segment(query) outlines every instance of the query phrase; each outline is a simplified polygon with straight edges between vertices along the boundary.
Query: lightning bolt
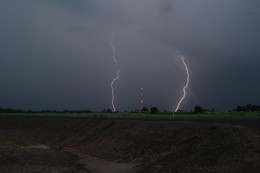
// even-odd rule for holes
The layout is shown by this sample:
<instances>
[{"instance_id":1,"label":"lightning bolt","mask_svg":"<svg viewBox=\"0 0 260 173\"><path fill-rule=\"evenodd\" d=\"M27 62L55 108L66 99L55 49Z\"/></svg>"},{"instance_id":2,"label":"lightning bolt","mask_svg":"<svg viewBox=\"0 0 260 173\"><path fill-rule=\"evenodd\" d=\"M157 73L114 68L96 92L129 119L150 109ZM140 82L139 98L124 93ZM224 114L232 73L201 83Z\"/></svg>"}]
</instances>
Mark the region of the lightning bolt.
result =
<instances>
[{"instance_id":1,"label":"lightning bolt","mask_svg":"<svg viewBox=\"0 0 260 173\"><path fill-rule=\"evenodd\" d=\"M114 31L111 37L110 44L110 48L111 46L112 52L114 54L112 54L114 62L117 66L117 74L115 78L114 77L111 83L112 97L111 103L112 102L113 111L114 111L115 113L116 109L114 102L115 97L114 90L114 82L118 80L120 75L120 70L118 64L118 62L116 58L116 50L114 46L113 47L113 42L116 32Z\"/></svg>"},{"instance_id":2,"label":"lightning bolt","mask_svg":"<svg viewBox=\"0 0 260 173\"><path fill-rule=\"evenodd\" d=\"M183 100L185 99L186 95L186 90L189 85L189 82L190 76L188 67L183 56L178 56L181 58L182 62L184 65L187 77L186 78L186 83L184 87L183 88L183 95L179 102L178 102L177 106L175 110L176 112L178 110Z\"/></svg>"}]
</instances>

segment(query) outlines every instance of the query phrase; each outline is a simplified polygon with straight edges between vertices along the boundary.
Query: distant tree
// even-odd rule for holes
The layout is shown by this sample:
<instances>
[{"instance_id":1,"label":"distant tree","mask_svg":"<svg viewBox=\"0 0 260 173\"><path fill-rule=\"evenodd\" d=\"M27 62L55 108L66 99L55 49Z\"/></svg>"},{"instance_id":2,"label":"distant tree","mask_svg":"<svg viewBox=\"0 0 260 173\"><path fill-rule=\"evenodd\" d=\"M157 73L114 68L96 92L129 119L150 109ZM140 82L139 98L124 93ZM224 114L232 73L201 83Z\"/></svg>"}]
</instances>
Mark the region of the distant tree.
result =
<instances>
[{"instance_id":1,"label":"distant tree","mask_svg":"<svg viewBox=\"0 0 260 173\"><path fill-rule=\"evenodd\" d=\"M150 110L151 113L157 113L158 112L158 108L156 107L151 107Z\"/></svg>"},{"instance_id":2,"label":"distant tree","mask_svg":"<svg viewBox=\"0 0 260 173\"><path fill-rule=\"evenodd\" d=\"M107 113L111 113L112 112L111 109L108 108L106 111Z\"/></svg>"},{"instance_id":3,"label":"distant tree","mask_svg":"<svg viewBox=\"0 0 260 173\"><path fill-rule=\"evenodd\" d=\"M252 111L253 112L258 111L258 106L253 104L250 104L246 105L247 112L248 111Z\"/></svg>"},{"instance_id":4,"label":"distant tree","mask_svg":"<svg viewBox=\"0 0 260 173\"><path fill-rule=\"evenodd\" d=\"M250 112L249 111L251 112L253 108L253 105L251 104L247 104L245 107L246 112Z\"/></svg>"},{"instance_id":5,"label":"distant tree","mask_svg":"<svg viewBox=\"0 0 260 173\"><path fill-rule=\"evenodd\" d=\"M236 107L236 111L241 112L243 111L243 107L239 105L239 106Z\"/></svg>"},{"instance_id":6,"label":"distant tree","mask_svg":"<svg viewBox=\"0 0 260 173\"><path fill-rule=\"evenodd\" d=\"M141 110L141 112L148 112L149 111L147 107L143 107Z\"/></svg>"},{"instance_id":7,"label":"distant tree","mask_svg":"<svg viewBox=\"0 0 260 173\"><path fill-rule=\"evenodd\" d=\"M203 111L203 108L201 106L197 105L194 107L194 112L195 114L200 113L204 112Z\"/></svg>"}]
</instances>

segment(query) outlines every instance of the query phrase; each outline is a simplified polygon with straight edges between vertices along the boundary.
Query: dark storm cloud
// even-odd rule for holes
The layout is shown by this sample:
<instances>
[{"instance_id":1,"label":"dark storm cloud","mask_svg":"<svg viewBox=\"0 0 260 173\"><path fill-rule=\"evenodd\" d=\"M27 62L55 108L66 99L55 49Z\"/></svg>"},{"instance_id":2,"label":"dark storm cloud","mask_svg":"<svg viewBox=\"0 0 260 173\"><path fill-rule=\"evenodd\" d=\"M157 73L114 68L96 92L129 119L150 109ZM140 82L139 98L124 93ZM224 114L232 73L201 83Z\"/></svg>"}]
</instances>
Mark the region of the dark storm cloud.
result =
<instances>
[{"instance_id":1,"label":"dark storm cloud","mask_svg":"<svg viewBox=\"0 0 260 173\"><path fill-rule=\"evenodd\" d=\"M50 7L54 7L62 11L63 12L80 17L86 20L86 24L87 23L94 20L106 23L115 24L115 22L121 24L119 23L123 24L124 16L123 8L122 8L117 4L114 3L110 0L76 0L72 1L68 0L50 0L44 1L46 0L40 0L41 4L44 4Z\"/></svg>"},{"instance_id":2,"label":"dark storm cloud","mask_svg":"<svg viewBox=\"0 0 260 173\"><path fill-rule=\"evenodd\" d=\"M93 0L73 0L75 1L67 0L41 0L40 2L43 4L45 4L51 7L53 7L53 6L66 12L78 15L85 16L92 15L94 12L95 14L97 10L99 10L97 6L97 1Z\"/></svg>"},{"instance_id":3,"label":"dark storm cloud","mask_svg":"<svg viewBox=\"0 0 260 173\"><path fill-rule=\"evenodd\" d=\"M171 103L174 97L177 101L182 95L181 91L185 83L185 73L183 65L177 55L177 51L184 55L190 69L191 75L190 89L196 99L190 93L180 109L190 110L196 103L209 108L215 108L219 110L231 109L238 104L254 103L259 104L260 95L258 89L260 84L257 78L259 73L260 55L259 47L260 43L260 2L256 0L247 1L239 0L218 0L141 0L42 0L34 1L2 0L0 4L0 38L0 55L1 59L0 70L1 89L0 94L0 107L9 107L29 109L85 109L100 110L111 106L111 92L110 83L116 73L116 66L113 61L111 49L109 43L112 33L117 31L113 43L121 72L120 79L115 84L116 93L115 102L118 110L133 110L138 109L142 106L157 106L161 109L171 109ZM140 97L140 86L145 87L145 105L137 104Z\"/></svg>"}]
</instances>

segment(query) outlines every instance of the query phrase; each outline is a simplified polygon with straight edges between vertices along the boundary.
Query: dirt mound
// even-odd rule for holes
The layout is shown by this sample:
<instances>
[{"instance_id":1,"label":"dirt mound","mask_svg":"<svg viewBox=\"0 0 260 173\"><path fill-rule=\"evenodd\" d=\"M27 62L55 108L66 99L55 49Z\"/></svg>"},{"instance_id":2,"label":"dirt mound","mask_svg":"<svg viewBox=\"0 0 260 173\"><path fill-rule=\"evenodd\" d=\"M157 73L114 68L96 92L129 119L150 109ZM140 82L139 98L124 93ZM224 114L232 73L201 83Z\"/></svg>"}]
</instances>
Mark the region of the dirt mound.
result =
<instances>
[{"instance_id":1,"label":"dirt mound","mask_svg":"<svg viewBox=\"0 0 260 173\"><path fill-rule=\"evenodd\" d=\"M4 169L0 170L2 172L14 163L18 168L20 164L19 158L25 155L29 161L36 158L37 162L32 162L32 169L39 162L44 162L51 165L55 163L65 169L59 172L65 172L69 170L71 172L94 172L95 165L107 163L106 171L111 165L119 168L121 165L123 171L156 172L243 172L256 172L260 170L259 164L260 160L260 148L259 131L244 127L211 123L154 121L122 120L81 119L26 117L20 117L0 116L0 136L18 141L23 141L25 145L43 145L50 146L50 149L30 148L20 151L16 144L11 150L15 150L18 154L14 155L10 154L4 158L14 159L9 161L10 165L6 164L6 159L0 159L0 163L5 165ZM57 163L50 160L41 160L41 154L56 158L56 155L60 155L59 159L55 159ZM89 161L94 161L88 166L84 165L82 158ZM10 140L9 144L1 145L1 148L10 146ZM41 170L40 172L56 172L54 171L45 171ZM37 158L37 150L41 151ZM4 151L0 149L0 154Z\"/></svg>"}]
</instances>

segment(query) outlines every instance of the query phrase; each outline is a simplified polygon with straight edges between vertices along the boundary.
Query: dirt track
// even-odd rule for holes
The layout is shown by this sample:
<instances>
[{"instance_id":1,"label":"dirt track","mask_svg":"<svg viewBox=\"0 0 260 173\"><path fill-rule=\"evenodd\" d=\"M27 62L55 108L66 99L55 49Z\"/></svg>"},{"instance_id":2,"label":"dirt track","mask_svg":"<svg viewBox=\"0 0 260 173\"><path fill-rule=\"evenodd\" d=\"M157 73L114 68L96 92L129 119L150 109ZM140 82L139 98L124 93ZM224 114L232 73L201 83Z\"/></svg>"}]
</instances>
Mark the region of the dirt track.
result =
<instances>
[{"instance_id":1,"label":"dirt track","mask_svg":"<svg viewBox=\"0 0 260 173\"><path fill-rule=\"evenodd\" d=\"M61 118L21 117L4 116L0 116L0 172L117 172L215 172L256 172L260 170L259 164L260 160L260 150L259 131L242 126L233 126L219 123L207 122L159 121L128 120L102 119L83 119Z\"/></svg>"},{"instance_id":2,"label":"dirt track","mask_svg":"<svg viewBox=\"0 0 260 173\"><path fill-rule=\"evenodd\" d=\"M86 154L82 154L81 152L77 152L66 149L68 151L78 156L79 158L79 162L84 168L90 172L95 173L122 173L129 172L134 169L134 167L138 164L132 163L117 163L113 161L106 159L101 159L97 157L94 157L90 155Z\"/></svg>"}]
</instances>

